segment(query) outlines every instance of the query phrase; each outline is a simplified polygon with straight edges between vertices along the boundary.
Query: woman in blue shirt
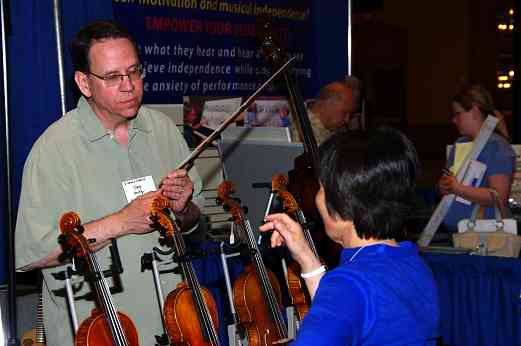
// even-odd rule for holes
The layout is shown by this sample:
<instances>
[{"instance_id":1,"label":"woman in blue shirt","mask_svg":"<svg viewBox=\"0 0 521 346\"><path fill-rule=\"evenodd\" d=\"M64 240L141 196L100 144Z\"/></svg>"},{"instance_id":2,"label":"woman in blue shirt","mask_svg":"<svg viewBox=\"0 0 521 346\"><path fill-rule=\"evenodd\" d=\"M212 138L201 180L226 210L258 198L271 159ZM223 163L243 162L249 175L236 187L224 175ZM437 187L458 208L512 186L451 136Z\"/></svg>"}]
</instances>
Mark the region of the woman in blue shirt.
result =
<instances>
[{"instance_id":1,"label":"woman in blue shirt","mask_svg":"<svg viewBox=\"0 0 521 346\"><path fill-rule=\"evenodd\" d=\"M342 132L336 134L321 145L319 171L320 189L316 196L315 201L329 237L343 246L340 266L328 272L308 246L299 224L285 214L272 214L267 217L261 231L274 230L271 240L272 246L286 245L294 258L300 265L312 301L312 305L301 326L294 345L435 345L435 339L439 334L439 312L437 292L432 272L419 256L415 245L409 242L398 242L403 230L404 221L411 209L417 161L415 149L409 140L397 130L383 128L375 131L371 136Z\"/></svg>"},{"instance_id":2,"label":"woman in blue shirt","mask_svg":"<svg viewBox=\"0 0 521 346\"><path fill-rule=\"evenodd\" d=\"M466 185L456 180L455 176L458 167L453 167L455 160L455 149L458 144L472 142L478 135L481 127L487 116L496 114L491 97L487 90L480 85L471 85L464 88L453 97L452 108L452 121L462 136L456 142L449 155L447 163L447 170L448 174L444 174L439 180L438 187L441 195L453 194L457 197L452 204L443 222L450 232L457 232L457 224L462 219L469 218L476 203L486 207L484 218L494 218L494 201L490 189L496 190L501 208L506 217L510 214L507 204L511 189L512 181L515 170L515 153L510 145L504 137L506 130L504 123L500 123L497 127L498 131L493 133L476 160L485 166L484 174L479 185Z\"/></svg>"}]
</instances>

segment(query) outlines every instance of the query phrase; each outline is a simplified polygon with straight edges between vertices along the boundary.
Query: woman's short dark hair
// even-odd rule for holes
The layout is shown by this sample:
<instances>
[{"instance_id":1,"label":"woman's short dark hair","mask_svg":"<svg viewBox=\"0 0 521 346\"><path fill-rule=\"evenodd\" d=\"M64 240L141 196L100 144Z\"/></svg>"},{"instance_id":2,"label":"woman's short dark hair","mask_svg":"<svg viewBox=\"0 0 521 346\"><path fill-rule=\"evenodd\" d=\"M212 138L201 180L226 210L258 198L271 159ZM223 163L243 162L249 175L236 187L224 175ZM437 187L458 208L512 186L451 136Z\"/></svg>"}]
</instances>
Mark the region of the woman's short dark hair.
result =
<instances>
[{"instance_id":1,"label":"woman's short dark hair","mask_svg":"<svg viewBox=\"0 0 521 346\"><path fill-rule=\"evenodd\" d=\"M134 39L128 30L117 22L109 20L99 20L91 23L81 29L80 30L70 44L71 57L75 71L90 72L89 52L94 40L95 41L101 41L108 39L126 38L132 43L137 52L136 44Z\"/></svg>"},{"instance_id":2,"label":"woman's short dark hair","mask_svg":"<svg viewBox=\"0 0 521 346\"><path fill-rule=\"evenodd\" d=\"M414 194L415 180L418 163L417 153L412 143L400 131L390 128L379 128L368 134L364 133L342 131L334 135L322 144L319 151L320 158L319 177L325 191L326 206L329 214L333 217L353 221L358 236L363 239L390 239L400 237L407 217L411 211Z\"/></svg>"}]
</instances>

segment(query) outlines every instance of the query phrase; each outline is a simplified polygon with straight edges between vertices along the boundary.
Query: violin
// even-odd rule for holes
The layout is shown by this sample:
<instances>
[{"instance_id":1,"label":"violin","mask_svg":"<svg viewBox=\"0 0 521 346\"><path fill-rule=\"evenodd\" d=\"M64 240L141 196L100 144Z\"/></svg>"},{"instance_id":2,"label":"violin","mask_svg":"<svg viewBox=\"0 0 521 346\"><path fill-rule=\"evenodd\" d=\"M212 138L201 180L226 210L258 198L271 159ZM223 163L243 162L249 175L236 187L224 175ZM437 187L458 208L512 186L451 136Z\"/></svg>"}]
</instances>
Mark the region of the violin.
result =
<instances>
[{"instance_id":1,"label":"violin","mask_svg":"<svg viewBox=\"0 0 521 346\"><path fill-rule=\"evenodd\" d=\"M304 236L313 253L318 257L318 253L311 235L310 229L303 212L293 196L286 188L288 181L288 176L283 174L275 174L272 179L272 192L282 201L283 209L286 213L292 216L301 225ZM295 306L298 319L302 320L309 310L311 299L304 281L300 276L301 268L297 262L292 261L287 269L287 282L291 305Z\"/></svg>"},{"instance_id":2,"label":"violin","mask_svg":"<svg viewBox=\"0 0 521 346\"><path fill-rule=\"evenodd\" d=\"M315 225L313 229L313 237L318 247L319 253L329 267L333 267L338 264L341 248L326 235L320 216L314 202L316 194L320 188L317 175L319 160L317 141L314 136L302 95L292 70L288 68L283 71L284 82L288 93L289 105L297 121L304 147L304 153L294 160L294 169L288 172L289 180L286 188L297 200L302 210ZM286 55L278 44L270 22L266 20L258 29L258 34L261 45L261 51L271 65L275 67L279 66L287 60Z\"/></svg>"},{"instance_id":3,"label":"violin","mask_svg":"<svg viewBox=\"0 0 521 346\"><path fill-rule=\"evenodd\" d=\"M281 174L276 174L272 179L272 190L282 202L284 211L295 218L297 222L301 225L303 231L304 237L315 256L319 258L318 252L311 234L310 226L306 219L305 215L303 211L300 207L293 195L286 189L289 181L287 175Z\"/></svg>"},{"instance_id":4,"label":"violin","mask_svg":"<svg viewBox=\"0 0 521 346\"><path fill-rule=\"evenodd\" d=\"M182 269L184 281L179 284L174 291L170 292L165 300L163 311L165 326L173 344L178 345L203 346L219 346L220 344L217 332L218 324L217 306L210 292L205 288L201 287L193 266L188 257L186 246L179 227L169 216L168 201L165 197L161 196L152 201L151 218L156 224L161 236L160 243L173 249Z\"/></svg>"},{"instance_id":5,"label":"violin","mask_svg":"<svg viewBox=\"0 0 521 346\"><path fill-rule=\"evenodd\" d=\"M286 345L288 341L288 331L281 310L281 293L279 284L274 274L266 269L255 236L254 232L239 203L229 196L234 192L233 184L229 181L223 181L218 188L218 203L222 204L224 209L232 214L233 221L244 232L251 258L252 264L248 265L235 281L233 287L233 296L240 323L245 328L249 346L266 346L276 344Z\"/></svg>"},{"instance_id":6,"label":"violin","mask_svg":"<svg viewBox=\"0 0 521 346\"><path fill-rule=\"evenodd\" d=\"M99 306L93 309L90 317L83 321L80 325L75 336L75 346L107 346L111 345L118 346L139 346L139 340L137 330L130 317L123 313L116 310L109 288L95 254L90 249L89 242L94 242L91 239L87 240L83 235L84 229L81 224L80 217L75 212L68 212L61 216L59 223L61 234L59 238L59 243L62 246L64 256L81 258L85 259L86 265L86 277L91 276L97 298L97 302ZM63 255L59 259L63 259Z\"/></svg>"}]
</instances>

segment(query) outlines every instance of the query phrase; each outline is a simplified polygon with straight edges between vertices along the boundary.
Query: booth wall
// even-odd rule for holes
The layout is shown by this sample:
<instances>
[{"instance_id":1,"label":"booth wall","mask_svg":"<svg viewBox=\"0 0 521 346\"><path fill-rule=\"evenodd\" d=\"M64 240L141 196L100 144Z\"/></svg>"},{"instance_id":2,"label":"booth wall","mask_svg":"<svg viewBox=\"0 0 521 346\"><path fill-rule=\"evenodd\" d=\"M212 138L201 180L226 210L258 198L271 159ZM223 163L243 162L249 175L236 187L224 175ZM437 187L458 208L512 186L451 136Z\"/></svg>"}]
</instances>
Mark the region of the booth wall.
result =
<instances>
[{"instance_id":1,"label":"booth wall","mask_svg":"<svg viewBox=\"0 0 521 346\"><path fill-rule=\"evenodd\" d=\"M47 127L61 116L57 55L54 26L52 0L18 0L9 2L9 31L7 39L9 111L10 157L13 211L12 220L15 224L24 163L33 143ZM343 80L346 72L346 38L347 6L344 0L325 1L313 0L312 5L313 44L315 48L313 58L313 93L317 92L321 85L333 80ZM112 2L107 0L76 0L61 2L63 51L66 81L67 111L75 106L77 95L73 90L72 69L67 45L80 27L95 19L105 19L114 17ZM0 217L0 240L2 257L0 255L0 284L7 280L6 256L7 252L7 197L4 186L0 204L4 212ZM5 168L3 165L0 178L6 185ZM2 131L2 147L5 140L4 131ZM6 148L2 148L2 158Z\"/></svg>"}]
</instances>

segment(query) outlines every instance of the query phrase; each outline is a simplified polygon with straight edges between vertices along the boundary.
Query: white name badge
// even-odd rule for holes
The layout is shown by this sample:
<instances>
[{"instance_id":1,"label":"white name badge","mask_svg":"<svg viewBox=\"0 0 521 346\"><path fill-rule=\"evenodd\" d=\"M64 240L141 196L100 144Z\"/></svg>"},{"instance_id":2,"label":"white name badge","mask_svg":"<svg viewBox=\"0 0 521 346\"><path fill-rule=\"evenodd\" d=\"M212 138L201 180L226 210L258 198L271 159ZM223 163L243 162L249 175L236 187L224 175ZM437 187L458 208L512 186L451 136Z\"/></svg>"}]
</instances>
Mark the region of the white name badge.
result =
<instances>
[{"instance_id":1,"label":"white name badge","mask_svg":"<svg viewBox=\"0 0 521 346\"><path fill-rule=\"evenodd\" d=\"M156 191L156 186L152 176L147 176L125 181L122 182L123 187L128 204L129 203L138 197L148 192L152 191Z\"/></svg>"}]
</instances>

